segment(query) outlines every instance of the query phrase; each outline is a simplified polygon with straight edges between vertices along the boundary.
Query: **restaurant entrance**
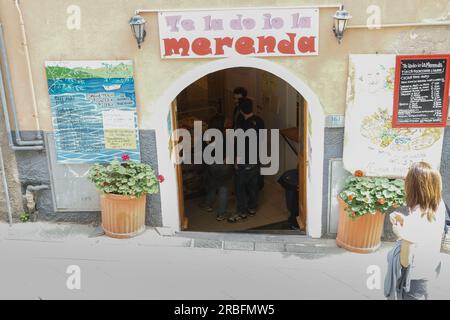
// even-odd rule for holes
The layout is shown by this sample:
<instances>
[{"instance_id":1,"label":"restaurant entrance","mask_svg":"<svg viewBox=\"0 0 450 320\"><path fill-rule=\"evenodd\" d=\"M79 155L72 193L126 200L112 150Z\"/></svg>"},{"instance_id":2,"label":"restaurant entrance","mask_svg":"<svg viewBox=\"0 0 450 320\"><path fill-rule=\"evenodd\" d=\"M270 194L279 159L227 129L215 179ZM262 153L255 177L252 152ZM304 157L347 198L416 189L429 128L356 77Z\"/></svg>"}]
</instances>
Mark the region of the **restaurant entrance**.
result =
<instances>
[{"instance_id":1,"label":"restaurant entrance","mask_svg":"<svg viewBox=\"0 0 450 320\"><path fill-rule=\"evenodd\" d=\"M183 90L172 104L174 128L184 129L194 134L196 122L201 122L202 131L208 130L212 120L222 117L225 127L230 124L235 106L234 98L237 88L245 90L247 97L253 101L254 113L264 121L265 127L269 132L268 137L277 137L267 141L270 156L272 160L271 166L276 166L270 175L260 176L259 181L259 189L258 206L256 215L232 224L226 219L218 221L217 214L219 207L219 194L216 194L211 206L205 206L205 199L208 192L207 173L209 169L207 164L180 164L177 169L178 187L183 230L206 232L286 233L300 234L306 232L307 205L306 201L307 189L306 177L307 173L307 104L303 96L284 80L268 72L253 68L230 68L209 74L199 79ZM226 186L226 218L232 217L236 212L236 191L232 169Z\"/></svg>"}]
</instances>

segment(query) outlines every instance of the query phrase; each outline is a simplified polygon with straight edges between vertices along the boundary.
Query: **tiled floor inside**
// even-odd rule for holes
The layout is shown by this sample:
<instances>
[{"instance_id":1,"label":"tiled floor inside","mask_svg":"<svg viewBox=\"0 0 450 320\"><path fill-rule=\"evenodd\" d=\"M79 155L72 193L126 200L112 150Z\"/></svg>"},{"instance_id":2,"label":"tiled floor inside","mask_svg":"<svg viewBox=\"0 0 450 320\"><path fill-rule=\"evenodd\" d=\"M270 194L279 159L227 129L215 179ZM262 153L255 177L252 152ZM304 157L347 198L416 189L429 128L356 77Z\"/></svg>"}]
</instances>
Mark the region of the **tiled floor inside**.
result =
<instances>
[{"instance_id":1,"label":"tiled floor inside","mask_svg":"<svg viewBox=\"0 0 450 320\"><path fill-rule=\"evenodd\" d=\"M216 221L216 211L212 212L207 212L201 209L199 205L203 202L203 197L185 201L185 211L189 221L188 231L217 232L223 232L246 231L265 227L281 223L287 221L289 213L286 207L285 193L283 189L277 182L275 177L265 177L265 185L259 196L259 207L256 216L237 223L230 223L225 220L221 222ZM234 214L236 210L236 203L234 193L229 196L227 215L230 216ZM217 209L217 202L213 208Z\"/></svg>"}]
</instances>

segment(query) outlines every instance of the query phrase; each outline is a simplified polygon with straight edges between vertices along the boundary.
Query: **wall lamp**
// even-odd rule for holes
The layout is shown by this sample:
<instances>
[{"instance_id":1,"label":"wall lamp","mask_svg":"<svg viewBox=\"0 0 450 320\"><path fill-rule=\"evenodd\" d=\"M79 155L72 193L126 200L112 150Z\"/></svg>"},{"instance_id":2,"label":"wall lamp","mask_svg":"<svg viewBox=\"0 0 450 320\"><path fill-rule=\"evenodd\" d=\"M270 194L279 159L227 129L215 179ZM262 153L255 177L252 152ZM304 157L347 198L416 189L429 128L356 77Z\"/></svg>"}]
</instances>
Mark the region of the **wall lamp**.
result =
<instances>
[{"instance_id":1,"label":"wall lamp","mask_svg":"<svg viewBox=\"0 0 450 320\"><path fill-rule=\"evenodd\" d=\"M139 15L136 15L129 19L129 24L131 27L134 36L138 44L139 49L141 48L141 44L144 42L146 35L145 24L146 26L146 21L143 17Z\"/></svg>"},{"instance_id":2,"label":"wall lamp","mask_svg":"<svg viewBox=\"0 0 450 320\"><path fill-rule=\"evenodd\" d=\"M344 9L343 5L339 10L337 10L334 16L333 15L334 21L333 31L338 41L340 45L344 36L345 31L347 27L348 22L352 17L349 13L349 12Z\"/></svg>"}]
</instances>

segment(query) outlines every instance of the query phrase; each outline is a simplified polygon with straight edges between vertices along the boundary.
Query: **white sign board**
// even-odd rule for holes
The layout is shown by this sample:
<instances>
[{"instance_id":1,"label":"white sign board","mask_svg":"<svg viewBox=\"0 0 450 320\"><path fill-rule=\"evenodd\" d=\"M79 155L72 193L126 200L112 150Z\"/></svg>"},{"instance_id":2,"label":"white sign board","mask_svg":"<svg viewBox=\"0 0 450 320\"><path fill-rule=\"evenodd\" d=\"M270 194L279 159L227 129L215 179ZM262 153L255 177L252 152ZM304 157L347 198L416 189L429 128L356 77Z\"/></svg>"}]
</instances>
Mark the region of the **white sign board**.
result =
<instances>
[{"instance_id":1,"label":"white sign board","mask_svg":"<svg viewBox=\"0 0 450 320\"><path fill-rule=\"evenodd\" d=\"M358 170L364 171L367 176L392 177L405 177L410 166L415 162L426 161L436 168L439 168L442 155L444 128L412 128L396 129L392 128L394 97L395 71L396 55L367 55L351 55L350 57L346 115L345 119L344 164L345 169L353 173Z\"/></svg>"},{"instance_id":2,"label":"white sign board","mask_svg":"<svg viewBox=\"0 0 450 320\"><path fill-rule=\"evenodd\" d=\"M159 12L159 24L161 51L162 59L177 58L215 58L239 56L303 56L318 55L319 49L319 9L313 8L311 9L272 9L268 10L256 9L223 10L215 11Z\"/></svg>"}]
</instances>

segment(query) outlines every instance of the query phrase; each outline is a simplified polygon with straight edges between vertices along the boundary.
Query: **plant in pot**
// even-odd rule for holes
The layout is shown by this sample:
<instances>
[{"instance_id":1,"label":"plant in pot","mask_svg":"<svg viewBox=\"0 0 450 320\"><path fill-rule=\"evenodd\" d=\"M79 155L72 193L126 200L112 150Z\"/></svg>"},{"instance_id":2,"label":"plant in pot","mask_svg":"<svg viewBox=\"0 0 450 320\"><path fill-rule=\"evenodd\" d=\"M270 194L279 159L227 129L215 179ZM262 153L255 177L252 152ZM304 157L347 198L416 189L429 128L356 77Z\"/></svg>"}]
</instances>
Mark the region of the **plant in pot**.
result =
<instances>
[{"instance_id":1,"label":"plant in pot","mask_svg":"<svg viewBox=\"0 0 450 320\"><path fill-rule=\"evenodd\" d=\"M338 232L336 241L338 246L350 251L358 253L370 253L376 251L381 245L381 238L384 226L385 214L390 208L397 208L405 205L404 180L400 179L376 178L366 177L362 171L357 171L354 175L349 177L346 181L345 186L338 198L340 205L340 210Z\"/></svg>"},{"instance_id":2,"label":"plant in pot","mask_svg":"<svg viewBox=\"0 0 450 320\"><path fill-rule=\"evenodd\" d=\"M88 175L88 179L95 184L101 195L102 227L106 235L115 238L130 238L142 233L145 229L146 194L154 194L159 192L159 184L163 182L163 176L157 176L150 165L134 161L130 161L130 157L126 154L121 157L121 161L116 159L105 165L101 164L96 164L90 168Z\"/></svg>"}]
</instances>

